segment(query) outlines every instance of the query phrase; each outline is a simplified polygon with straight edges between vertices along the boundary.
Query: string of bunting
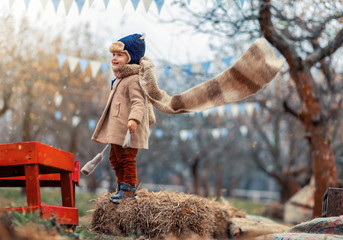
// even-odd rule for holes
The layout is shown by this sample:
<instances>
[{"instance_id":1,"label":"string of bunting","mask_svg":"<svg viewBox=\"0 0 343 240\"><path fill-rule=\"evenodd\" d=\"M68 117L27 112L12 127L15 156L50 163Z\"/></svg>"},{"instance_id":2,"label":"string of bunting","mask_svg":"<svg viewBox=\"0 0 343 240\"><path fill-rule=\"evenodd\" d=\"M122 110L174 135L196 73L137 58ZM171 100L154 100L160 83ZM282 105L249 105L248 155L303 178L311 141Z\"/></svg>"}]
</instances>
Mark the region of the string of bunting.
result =
<instances>
[{"instance_id":1,"label":"string of bunting","mask_svg":"<svg viewBox=\"0 0 343 240\"><path fill-rule=\"evenodd\" d=\"M23 0L25 4L27 10L31 2L36 1L40 1L42 7L45 9L47 5L48 1L52 2L55 12L57 13L59 6L63 3L66 15L68 14L73 4L76 4L79 15L84 7L91 7L95 0L88 0L88 4L86 4L86 0ZM153 2L156 6L159 14L160 14L162 8L165 3L165 0L117 0L120 4L123 10L124 10L128 2L130 2L135 11L141 1L144 6L145 11L148 12ZM225 2L229 8L231 5L233 0L202 0L207 6L208 1L214 1L218 5ZM103 2L105 10L107 9L109 4L110 0L96 0ZM9 6L12 7L17 0L9 0ZM241 8L244 4L244 0L240 0ZM187 4L191 4L191 0L186 0Z\"/></svg>"},{"instance_id":2,"label":"string of bunting","mask_svg":"<svg viewBox=\"0 0 343 240\"><path fill-rule=\"evenodd\" d=\"M232 57L231 56L224 58L215 60L192 64L185 64L178 66L173 66L169 65L161 67L157 67L157 72L162 73L167 77L173 72L179 76L182 72L187 74L187 76L191 75L192 71L195 72L204 72L207 74L215 73L221 70L230 66L231 65ZM69 68L70 72L74 72L77 66L79 65L82 72L85 73L87 67L90 67L91 75L94 79L96 77L100 70L104 76L110 69L110 64L98 61L83 58L79 58L71 56L67 56L63 54L57 54L57 58L59 65L60 70L67 61Z\"/></svg>"},{"instance_id":3,"label":"string of bunting","mask_svg":"<svg viewBox=\"0 0 343 240\"><path fill-rule=\"evenodd\" d=\"M246 103L238 103L228 104L224 106L220 106L212 109L207 110L197 113L191 113L192 116L199 114L207 118L209 115L217 115L221 117L228 116L234 118L238 117L240 115L250 116L255 112L253 111L260 112L261 110L260 105L255 102L248 102ZM211 129L211 133L215 138L219 136L227 136L227 130L223 128L220 129ZM185 139L192 138L193 134L192 130L181 130L180 135L181 139ZM55 111L54 116L56 121L67 121L66 117L62 117L62 112L58 111ZM94 119L88 119L88 126L90 130L94 130L96 126L97 121ZM81 118L78 116L72 116L72 125L77 126L81 122ZM163 130L157 128L154 132L157 138L161 138L163 135ZM58 106L62 99L60 95L56 94L55 99L55 104Z\"/></svg>"},{"instance_id":4,"label":"string of bunting","mask_svg":"<svg viewBox=\"0 0 343 240\"><path fill-rule=\"evenodd\" d=\"M221 117L228 116L235 118L241 115L250 116L255 112L253 111L260 112L261 110L260 105L255 102L249 102L247 103L243 103L237 104L239 103L228 104L224 106L221 106L211 109L197 113L193 113L193 115L197 114L201 114L202 116L206 117L213 114L213 115L217 114ZM213 138L226 137L228 134L228 130L225 128L214 128L209 130ZM195 135L194 130L180 130L179 134L180 138L184 141L190 139ZM150 134L154 134L158 138L162 138L165 132L161 129L156 129ZM88 119L88 126L90 130L94 130L96 126L97 121L93 119ZM242 135L245 135L248 130L246 127L243 126L239 129Z\"/></svg>"}]
</instances>

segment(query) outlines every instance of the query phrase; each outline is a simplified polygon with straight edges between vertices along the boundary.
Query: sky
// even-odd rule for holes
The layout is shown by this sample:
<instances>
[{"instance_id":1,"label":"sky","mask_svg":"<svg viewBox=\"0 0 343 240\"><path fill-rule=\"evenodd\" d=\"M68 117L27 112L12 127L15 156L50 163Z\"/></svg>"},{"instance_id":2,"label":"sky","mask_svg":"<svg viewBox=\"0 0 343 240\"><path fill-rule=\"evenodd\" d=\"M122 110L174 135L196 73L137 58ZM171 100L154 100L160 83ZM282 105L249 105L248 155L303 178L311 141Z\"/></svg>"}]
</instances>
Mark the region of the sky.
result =
<instances>
[{"instance_id":1,"label":"sky","mask_svg":"<svg viewBox=\"0 0 343 240\"><path fill-rule=\"evenodd\" d=\"M88 0L85 3L79 15L77 6L75 2L71 5L70 12L66 14L63 0L56 11L51 0L47 0L46 8L43 9L41 0L31 0L28 7L26 9L25 0L15 0L11 6L9 1L1 1L0 7L12 12L16 16L26 15L33 18L39 15L39 19L38 24L58 29L63 21L63 26L71 26L83 21L88 21L93 32L102 35L104 39L104 51L107 51L111 42L127 35L134 33L144 33L146 37L146 55L154 60L163 60L172 64L190 64L198 62L211 61L215 59L215 53L210 50L209 45L209 37L203 34L195 33L191 31L184 31L185 28L175 24L171 24L161 23L161 19L167 20L180 14L177 7L171 5L172 0L166 0L159 15L155 2L152 3L147 13L141 0L136 10L134 8L130 0L128 0L123 10L121 0L110 0L106 9L103 0L94 0L90 8ZM190 6L194 9L201 9L215 3L210 0L205 4L206 0L192 0Z\"/></svg>"}]
</instances>

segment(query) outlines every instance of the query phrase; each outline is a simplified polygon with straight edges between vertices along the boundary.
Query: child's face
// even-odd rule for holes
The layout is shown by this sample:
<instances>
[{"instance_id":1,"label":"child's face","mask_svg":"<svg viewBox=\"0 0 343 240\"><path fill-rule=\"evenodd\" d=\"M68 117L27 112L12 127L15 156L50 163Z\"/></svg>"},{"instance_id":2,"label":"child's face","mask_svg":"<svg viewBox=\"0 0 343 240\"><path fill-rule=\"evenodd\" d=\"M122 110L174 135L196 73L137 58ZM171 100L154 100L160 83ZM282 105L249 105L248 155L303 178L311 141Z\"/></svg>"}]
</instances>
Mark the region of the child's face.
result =
<instances>
[{"instance_id":1,"label":"child's face","mask_svg":"<svg viewBox=\"0 0 343 240\"><path fill-rule=\"evenodd\" d=\"M129 58L126 53L120 52L114 52L113 54L112 61L111 59L112 66L125 65L127 62L128 64Z\"/></svg>"}]
</instances>

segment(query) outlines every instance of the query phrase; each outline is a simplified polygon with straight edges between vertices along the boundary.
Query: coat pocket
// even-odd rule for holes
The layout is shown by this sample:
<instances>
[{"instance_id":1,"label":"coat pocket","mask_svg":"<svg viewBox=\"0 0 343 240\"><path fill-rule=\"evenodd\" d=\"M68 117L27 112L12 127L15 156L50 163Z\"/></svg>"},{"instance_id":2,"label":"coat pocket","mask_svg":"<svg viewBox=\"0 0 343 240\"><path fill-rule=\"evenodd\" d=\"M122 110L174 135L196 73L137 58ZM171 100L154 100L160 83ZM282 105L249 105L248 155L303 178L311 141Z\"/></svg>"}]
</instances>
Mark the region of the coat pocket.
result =
<instances>
[{"instance_id":1,"label":"coat pocket","mask_svg":"<svg viewBox=\"0 0 343 240\"><path fill-rule=\"evenodd\" d=\"M115 105L114 112L114 116L117 117L119 116L120 112L120 103L116 103Z\"/></svg>"}]
</instances>

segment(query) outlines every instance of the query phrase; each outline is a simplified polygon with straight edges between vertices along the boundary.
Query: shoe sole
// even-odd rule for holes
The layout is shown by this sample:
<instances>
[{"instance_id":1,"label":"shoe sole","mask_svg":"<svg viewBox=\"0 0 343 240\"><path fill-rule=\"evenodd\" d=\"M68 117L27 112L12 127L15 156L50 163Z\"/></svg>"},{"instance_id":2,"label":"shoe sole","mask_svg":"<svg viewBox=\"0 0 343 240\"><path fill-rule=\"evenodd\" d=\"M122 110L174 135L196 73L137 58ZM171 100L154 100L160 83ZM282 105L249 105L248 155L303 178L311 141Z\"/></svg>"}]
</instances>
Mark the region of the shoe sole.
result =
<instances>
[{"instance_id":1,"label":"shoe sole","mask_svg":"<svg viewBox=\"0 0 343 240\"><path fill-rule=\"evenodd\" d=\"M118 204L120 203L122 199L126 199L129 198L128 196L127 198L115 199L110 198L109 200L113 203ZM133 198L138 199L140 198L136 195L137 196L133 196Z\"/></svg>"}]
</instances>

